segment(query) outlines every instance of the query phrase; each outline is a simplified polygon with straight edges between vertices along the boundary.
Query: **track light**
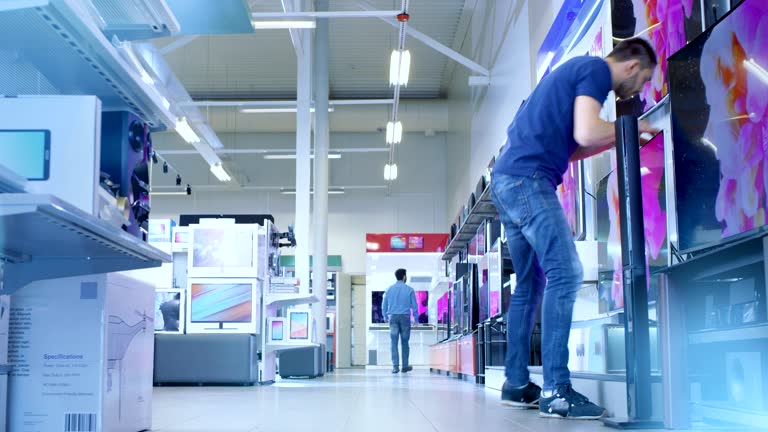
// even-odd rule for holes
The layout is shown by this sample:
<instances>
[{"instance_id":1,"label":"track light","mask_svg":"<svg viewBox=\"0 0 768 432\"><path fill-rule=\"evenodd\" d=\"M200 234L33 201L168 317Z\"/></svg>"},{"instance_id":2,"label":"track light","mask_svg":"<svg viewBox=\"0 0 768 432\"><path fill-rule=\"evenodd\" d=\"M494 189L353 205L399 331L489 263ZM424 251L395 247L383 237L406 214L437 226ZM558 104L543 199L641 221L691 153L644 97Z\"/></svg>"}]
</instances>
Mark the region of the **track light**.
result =
<instances>
[{"instance_id":1,"label":"track light","mask_svg":"<svg viewBox=\"0 0 768 432\"><path fill-rule=\"evenodd\" d=\"M227 182L231 180L231 178L226 171L225 171L221 162L210 165L210 171L216 176L218 180L223 182Z\"/></svg>"},{"instance_id":2,"label":"track light","mask_svg":"<svg viewBox=\"0 0 768 432\"><path fill-rule=\"evenodd\" d=\"M191 195L192 194L192 190L190 185L188 184L187 183L186 189L186 193L187 195Z\"/></svg>"},{"instance_id":3,"label":"track light","mask_svg":"<svg viewBox=\"0 0 768 432\"><path fill-rule=\"evenodd\" d=\"M169 167L167 163L167 162L164 161L162 169L163 171L163 173L167 174L169 171Z\"/></svg>"},{"instance_id":4,"label":"track light","mask_svg":"<svg viewBox=\"0 0 768 432\"><path fill-rule=\"evenodd\" d=\"M176 180L176 186L181 186L182 180L181 176L178 174L177 173Z\"/></svg>"},{"instance_id":5,"label":"track light","mask_svg":"<svg viewBox=\"0 0 768 432\"><path fill-rule=\"evenodd\" d=\"M155 151L153 151L151 157L154 164L157 164L159 162L158 159L157 155Z\"/></svg>"},{"instance_id":6,"label":"track light","mask_svg":"<svg viewBox=\"0 0 768 432\"><path fill-rule=\"evenodd\" d=\"M410 65L411 61L411 56L409 50L393 50L391 57L389 81L391 86L398 85L407 86L409 78Z\"/></svg>"},{"instance_id":7,"label":"track light","mask_svg":"<svg viewBox=\"0 0 768 432\"><path fill-rule=\"evenodd\" d=\"M186 117L182 117L179 119L177 119L176 126L176 131L187 143L192 144L200 142L200 137L196 134L187 121Z\"/></svg>"},{"instance_id":8,"label":"track light","mask_svg":"<svg viewBox=\"0 0 768 432\"><path fill-rule=\"evenodd\" d=\"M386 132L386 144L396 144L401 142L402 138L403 130L401 121L393 122L391 121L387 123Z\"/></svg>"}]
</instances>

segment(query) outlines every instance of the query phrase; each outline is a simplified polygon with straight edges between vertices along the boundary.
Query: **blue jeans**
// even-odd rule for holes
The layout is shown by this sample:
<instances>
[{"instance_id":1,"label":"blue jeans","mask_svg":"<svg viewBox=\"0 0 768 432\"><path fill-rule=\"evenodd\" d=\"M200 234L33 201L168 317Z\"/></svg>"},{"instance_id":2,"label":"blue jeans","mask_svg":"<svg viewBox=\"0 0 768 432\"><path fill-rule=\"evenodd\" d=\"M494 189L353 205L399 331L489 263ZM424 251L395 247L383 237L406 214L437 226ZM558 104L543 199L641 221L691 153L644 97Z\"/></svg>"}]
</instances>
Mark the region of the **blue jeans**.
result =
<instances>
[{"instance_id":1,"label":"blue jeans","mask_svg":"<svg viewBox=\"0 0 768 432\"><path fill-rule=\"evenodd\" d=\"M392 315L390 319L391 352L392 358L393 367L399 367L400 363L398 348L398 342L400 341L402 345L402 361L403 367L407 367L409 364L409 343L411 328L410 315L406 314L401 315Z\"/></svg>"},{"instance_id":2,"label":"blue jeans","mask_svg":"<svg viewBox=\"0 0 768 432\"><path fill-rule=\"evenodd\" d=\"M509 304L507 320L507 347L505 373L508 384L515 386L528 384L531 334L537 309L543 297L542 322L542 355L544 382L544 390L553 390L562 385L570 383L568 343L576 294L583 279L583 269L573 241L571 231L550 179L536 172L531 178L496 174L492 178L491 193L504 227L509 250L518 282Z\"/></svg>"}]
</instances>

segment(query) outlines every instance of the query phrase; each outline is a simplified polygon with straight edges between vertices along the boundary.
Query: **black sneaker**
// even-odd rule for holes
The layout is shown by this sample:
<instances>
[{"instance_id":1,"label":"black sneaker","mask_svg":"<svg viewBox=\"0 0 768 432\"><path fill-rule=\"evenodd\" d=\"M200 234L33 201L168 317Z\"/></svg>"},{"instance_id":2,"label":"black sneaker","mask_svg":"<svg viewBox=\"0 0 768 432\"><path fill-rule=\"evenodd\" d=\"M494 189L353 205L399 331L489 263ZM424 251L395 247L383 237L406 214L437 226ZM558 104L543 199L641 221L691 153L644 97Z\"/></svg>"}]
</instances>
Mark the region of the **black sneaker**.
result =
<instances>
[{"instance_id":1,"label":"black sneaker","mask_svg":"<svg viewBox=\"0 0 768 432\"><path fill-rule=\"evenodd\" d=\"M400 371L399 367L395 366L392 371L393 374L396 374L400 372Z\"/></svg>"},{"instance_id":2,"label":"black sneaker","mask_svg":"<svg viewBox=\"0 0 768 432\"><path fill-rule=\"evenodd\" d=\"M514 388L505 381L505 382L502 388L502 404L504 405L521 408L537 408L539 405L539 401L541 393L541 388L536 384L529 382L525 387L519 388Z\"/></svg>"},{"instance_id":3,"label":"black sneaker","mask_svg":"<svg viewBox=\"0 0 768 432\"><path fill-rule=\"evenodd\" d=\"M402 368L402 372L405 373L410 372L414 369L413 368L412 366L406 366Z\"/></svg>"},{"instance_id":4,"label":"black sneaker","mask_svg":"<svg viewBox=\"0 0 768 432\"><path fill-rule=\"evenodd\" d=\"M593 420L602 418L607 414L606 410L589 401L585 396L573 390L570 384L559 387L552 397L542 397L540 401L540 416L544 417L569 419L576 420Z\"/></svg>"}]
</instances>

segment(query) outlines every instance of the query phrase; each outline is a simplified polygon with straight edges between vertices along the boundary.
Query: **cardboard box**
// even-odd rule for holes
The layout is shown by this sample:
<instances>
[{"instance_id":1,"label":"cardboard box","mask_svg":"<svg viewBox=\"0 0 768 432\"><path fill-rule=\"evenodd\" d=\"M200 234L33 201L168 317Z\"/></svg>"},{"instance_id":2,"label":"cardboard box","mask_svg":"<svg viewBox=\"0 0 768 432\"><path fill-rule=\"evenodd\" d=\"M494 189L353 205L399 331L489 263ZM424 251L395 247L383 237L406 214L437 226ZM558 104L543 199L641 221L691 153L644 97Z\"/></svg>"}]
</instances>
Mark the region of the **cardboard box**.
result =
<instances>
[{"instance_id":1,"label":"cardboard box","mask_svg":"<svg viewBox=\"0 0 768 432\"><path fill-rule=\"evenodd\" d=\"M154 287L121 274L104 274L35 282L12 294L9 358L13 369L9 379L9 430L21 432L60 432L64 430L95 432L134 432L151 428L151 407L154 337L153 317Z\"/></svg>"}]
</instances>

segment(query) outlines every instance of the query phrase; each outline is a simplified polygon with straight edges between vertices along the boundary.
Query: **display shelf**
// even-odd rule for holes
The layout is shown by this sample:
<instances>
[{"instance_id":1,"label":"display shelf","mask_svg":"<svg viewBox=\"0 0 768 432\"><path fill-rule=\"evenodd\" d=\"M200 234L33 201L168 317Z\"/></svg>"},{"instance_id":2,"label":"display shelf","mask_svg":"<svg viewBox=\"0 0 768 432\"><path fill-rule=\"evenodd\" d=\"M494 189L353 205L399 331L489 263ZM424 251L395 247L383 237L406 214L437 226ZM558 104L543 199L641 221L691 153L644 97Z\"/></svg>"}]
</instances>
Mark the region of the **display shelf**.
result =
<instances>
[{"instance_id":1,"label":"display shelf","mask_svg":"<svg viewBox=\"0 0 768 432\"><path fill-rule=\"evenodd\" d=\"M0 95L35 94L56 92L69 95L94 95L100 98L105 110L131 110L154 127L175 127L175 118L169 110L168 102L155 87L144 80L138 70L123 58L99 27L93 13L84 2L76 0L57 0L48 2L45 6L24 8L0 13L0 49L14 53L10 58L17 59L0 68Z\"/></svg>"},{"instance_id":2,"label":"display shelf","mask_svg":"<svg viewBox=\"0 0 768 432\"><path fill-rule=\"evenodd\" d=\"M109 225L50 195L24 194L1 194L0 199L0 232L3 236L0 257L6 261L3 293L10 293L33 281L54 278L132 270L159 266L164 262L171 262L171 256L113 226Z\"/></svg>"},{"instance_id":3,"label":"display shelf","mask_svg":"<svg viewBox=\"0 0 768 432\"><path fill-rule=\"evenodd\" d=\"M300 293L296 294L269 294L265 295L265 305L275 305L281 307L293 306L318 302L318 298L314 294Z\"/></svg>"},{"instance_id":4,"label":"display shelf","mask_svg":"<svg viewBox=\"0 0 768 432\"><path fill-rule=\"evenodd\" d=\"M315 347L319 347L321 344L313 343L292 343L286 342L284 343L267 343L266 348L266 353L284 351L301 348Z\"/></svg>"},{"instance_id":5,"label":"display shelf","mask_svg":"<svg viewBox=\"0 0 768 432\"><path fill-rule=\"evenodd\" d=\"M475 206L473 207L465 221L458 230L456 234L450 241L442 257L443 261L449 261L458 253L465 248L470 240L477 234L477 230L484 220L496 217L498 213L491 198L490 191L490 187L486 187L482 195L477 198Z\"/></svg>"},{"instance_id":6,"label":"display shelf","mask_svg":"<svg viewBox=\"0 0 768 432\"><path fill-rule=\"evenodd\" d=\"M25 191L27 180L4 166L0 164L0 193L22 193Z\"/></svg>"},{"instance_id":7,"label":"display shelf","mask_svg":"<svg viewBox=\"0 0 768 432\"><path fill-rule=\"evenodd\" d=\"M702 344L728 342L762 339L768 339L768 323L753 325L735 328L706 330L691 332L689 335L689 344Z\"/></svg>"}]
</instances>

